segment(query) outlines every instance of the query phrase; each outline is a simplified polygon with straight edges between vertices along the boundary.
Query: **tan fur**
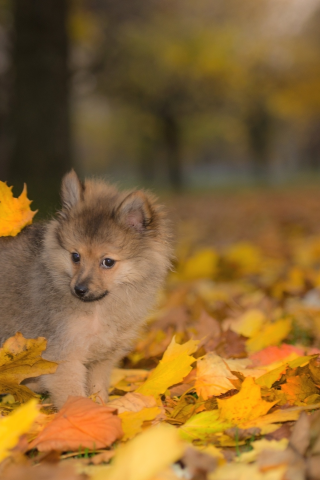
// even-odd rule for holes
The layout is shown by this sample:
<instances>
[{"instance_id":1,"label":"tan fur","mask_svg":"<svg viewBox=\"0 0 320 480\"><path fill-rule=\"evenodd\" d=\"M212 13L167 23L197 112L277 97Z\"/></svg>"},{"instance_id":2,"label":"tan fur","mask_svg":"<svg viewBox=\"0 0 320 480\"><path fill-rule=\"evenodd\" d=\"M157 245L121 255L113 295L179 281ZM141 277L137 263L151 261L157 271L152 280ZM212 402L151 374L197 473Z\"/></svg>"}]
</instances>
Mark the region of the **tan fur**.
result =
<instances>
[{"instance_id":1,"label":"tan fur","mask_svg":"<svg viewBox=\"0 0 320 480\"><path fill-rule=\"evenodd\" d=\"M85 395L98 393L103 400L107 400L109 379L112 367L130 350L148 312L153 306L157 290L163 282L170 263L171 252L169 232L165 215L152 196L141 191L120 193L115 187L100 181L86 181L83 186L74 172L70 172L62 181L62 199L63 207L57 218L43 224L35 224L27 228L13 239L0 239L0 337L1 343L18 331L28 338L44 336L49 340L44 357L60 363L55 375L43 375L37 383L31 385L41 391L48 391L56 407L60 408L69 395ZM112 268L104 268L102 262L106 257L117 261ZM82 299L78 297L74 289L84 285L87 290ZM72 261L72 252L80 253L80 263Z\"/></svg>"}]
</instances>

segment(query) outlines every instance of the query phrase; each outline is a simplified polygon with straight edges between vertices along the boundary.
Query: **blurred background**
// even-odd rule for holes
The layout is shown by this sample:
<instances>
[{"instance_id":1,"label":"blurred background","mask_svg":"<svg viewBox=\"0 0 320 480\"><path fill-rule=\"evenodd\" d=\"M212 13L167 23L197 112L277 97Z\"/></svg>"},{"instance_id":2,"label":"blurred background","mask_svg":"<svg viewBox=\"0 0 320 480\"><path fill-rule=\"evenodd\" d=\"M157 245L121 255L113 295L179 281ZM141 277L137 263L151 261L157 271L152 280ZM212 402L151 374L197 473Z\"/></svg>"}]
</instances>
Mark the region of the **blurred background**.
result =
<instances>
[{"instance_id":1,"label":"blurred background","mask_svg":"<svg viewBox=\"0 0 320 480\"><path fill-rule=\"evenodd\" d=\"M211 212L210 229L203 236L230 235L237 207L244 209L242 229L238 226L235 236L246 237L248 209L257 206L256 210L285 211L283 221L297 223L292 217L303 217L306 209L302 204L306 192L312 191L309 208L320 209L318 186L320 179L320 0L129 0L0 0L0 178L13 185L15 193L20 193L23 182L27 182L30 197L42 212L58 202L58 193L61 176L72 167L82 176L97 175L119 182L123 187L140 186L154 189L177 205L180 220L191 215L201 223L204 213ZM230 220L217 234L214 224L222 224L226 214ZM307 228L305 220L298 220L300 228Z\"/></svg>"}]
</instances>

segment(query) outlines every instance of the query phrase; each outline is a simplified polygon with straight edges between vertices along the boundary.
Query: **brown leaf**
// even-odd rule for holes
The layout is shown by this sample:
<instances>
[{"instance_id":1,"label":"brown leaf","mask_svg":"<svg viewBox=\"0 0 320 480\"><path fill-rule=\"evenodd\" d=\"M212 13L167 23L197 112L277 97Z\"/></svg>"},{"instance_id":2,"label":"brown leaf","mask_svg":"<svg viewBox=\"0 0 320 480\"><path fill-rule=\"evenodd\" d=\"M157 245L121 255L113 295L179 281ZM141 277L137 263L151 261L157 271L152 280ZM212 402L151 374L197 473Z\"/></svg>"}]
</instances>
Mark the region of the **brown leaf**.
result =
<instances>
[{"instance_id":1,"label":"brown leaf","mask_svg":"<svg viewBox=\"0 0 320 480\"><path fill-rule=\"evenodd\" d=\"M151 407L156 407L157 405L155 398L153 396L149 396L143 395L139 393L132 393L130 392L122 397L113 400L107 403L107 406L117 410L119 414L126 412L138 412L146 407L150 408Z\"/></svg>"},{"instance_id":2,"label":"brown leaf","mask_svg":"<svg viewBox=\"0 0 320 480\"><path fill-rule=\"evenodd\" d=\"M40 451L58 450L56 451L77 450L80 448L99 449L110 445L116 440L123 436L121 421L114 413L114 409L96 404L92 400L82 397L74 397L70 396L65 404L58 413L52 422L45 427L34 441L30 444L30 448L36 448Z\"/></svg>"},{"instance_id":3,"label":"brown leaf","mask_svg":"<svg viewBox=\"0 0 320 480\"><path fill-rule=\"evenodd\" d=\"M8 339L0 350L0 394L7 393L11 393L17 401L22 402L26 401L35 395L30 389L20 383L27 378L34 377L44 374L54 373L58 365L54 362L51 362L41 358L41 354L46 348L47 342L45 338L41 337L34 339L25 339L21 333L17 331L16 335Z\"/></svg>"},{"instance_id":4,"label":"brown leaf","mask_svg":"<svg viewBox=\"0 0 320 480\"><path fill-rule=\"evenodd\" d=\"M181 460L183 464L187 467L189 475L191 475L193 479L202 478L207 478L207 474L215 470L218 464L218 460L210 455L202 452L191 447L188 447L186 450L184 455Z\"/></svg>"},{"instance_id":5,"label":"brown leaf","mask_svg":"<svg viewBox=\"0 0 320 480\"><path fill-rule=\"evenodd\" d=\"M252 437L253 436L259 436L261 432L261 429L257 427L253 427L246 429L242 429L237 427L233 427L225 430L225 434L229 436L229 437L233 439L237 439L240 441L248 439Z\"/></svg>"},{"instance_id":6,"label":"brown leaf","mask_svg":"<svg viewBox=\"0 0 320 480\"><path fill-rule=\"evenodd\" d=\"M293 429L289 444L292 448L300 454L303 455L305 454L309 445L310 439L310 417L305 413L307 412L302 412L298 420L294 426Z\"/></svg>"},{"instance_id":7,"label":"brown leaf","mask_svg":"<svg viewBox=\"0 0 320 480\"><path fill-rule=\"evenodd\" d=\"M311 376L312 380L318 385L320 385L320 355L318 355L318 356L310 360L309 365L309 369Z\"/></svg>"},{"instance_id":8,"label":"brown leaf","mask_svg":"<svg viewBox=\"0 0 320 480\"><path fill-rule=\"evenodd\" d=\"M291 376L287 378L287 382L283 385L281 385L281 389L285 394L290 405L298 405L305 401L307 397L308 397L314 394L319 394L319 389L315 385L311 379L309 375L303 374L299 376Z\"/></svg>"},{"instance_id":9,"label":"brown leaf","mask_svg":"<svg viewBox=\"0 0 320 480\"><path fill-rule=\"evenodd\" d=\"M116 452L114 451L116 450L107 450L95 455L89 459L91 464L98 465L102 463L108 463L114 456Z\"/></svg>"},{"instance_id":10,"label":"brown leaf","mask_svg":"<svg viewBox=\"0 0 320 480\"><path fill-rule=\"evenodd\" d=\"M247 356L247 353L245 347L246 337L238 334L229 329L222 334L220 342L216 349L216 353L225 358L243 358Z\"/></svg>"},{"instance_id":11,"label":"brown leaf","mask_svg":"<svg viewBox=\"0 0 320 480\"><path fill-rule=\"evenodd\" d=\"M59 464L55 465L45 463L37 466L23 465L15 465L8 468L1 477L1 480L70 480L85 480L88 476L81 474L77 474L74 467L70 465Z\"/></svg>"}]
</instances>

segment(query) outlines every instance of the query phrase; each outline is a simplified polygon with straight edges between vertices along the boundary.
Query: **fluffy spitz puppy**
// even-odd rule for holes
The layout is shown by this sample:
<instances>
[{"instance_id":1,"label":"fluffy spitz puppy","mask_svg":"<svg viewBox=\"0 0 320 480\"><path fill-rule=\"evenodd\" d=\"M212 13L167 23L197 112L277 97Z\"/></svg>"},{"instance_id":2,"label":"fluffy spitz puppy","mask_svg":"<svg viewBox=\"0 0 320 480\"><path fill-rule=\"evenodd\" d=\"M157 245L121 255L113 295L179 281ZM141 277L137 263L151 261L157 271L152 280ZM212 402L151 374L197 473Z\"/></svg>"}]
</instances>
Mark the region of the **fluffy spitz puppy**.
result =
<instances>
[{"instance_id":1,"label":"fluffy spitz puppy","mask_svg":"<svg viewBox=\"0 0 320 480\"><path fill-rule=\"evenodd\" d=\"M73 170L63 178L61 192L62 208L56 218L46 223L38 223L25 228L17 237L0 239L0 344L19 330L26 338L47 337L48 343L44 358L59 362L56 373L40 376L37 391L48 391L55 406L59 409L70 395L86 396L97 392L105 402L108 397L108 388L111 369L130 349L150 309L154 304L157 291L163 282L170 264L171 251L169 230L165 215L152 196L141 191L120 193L115 187L101 181L87 180L82 184Z\"/></svg>"}]
</instances>

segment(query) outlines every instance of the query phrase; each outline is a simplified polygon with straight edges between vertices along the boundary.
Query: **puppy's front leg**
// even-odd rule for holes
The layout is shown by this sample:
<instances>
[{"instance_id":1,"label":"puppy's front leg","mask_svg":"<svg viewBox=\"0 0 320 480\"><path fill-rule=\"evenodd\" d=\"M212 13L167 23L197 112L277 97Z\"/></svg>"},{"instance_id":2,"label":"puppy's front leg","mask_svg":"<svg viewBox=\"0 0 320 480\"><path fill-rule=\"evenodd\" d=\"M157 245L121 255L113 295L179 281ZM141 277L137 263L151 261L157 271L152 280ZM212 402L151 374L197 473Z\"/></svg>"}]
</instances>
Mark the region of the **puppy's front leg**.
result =
<instances>
[{"instance_id":1,"label":"puppy's front leg","mask_svg":"<svg viewBox=\"0 0 320 480\"><path fill-rule=\"evenodd\" d=\"M104 361L91 363L88 368L88 372L89 376L88 379L89 395L98 394L104 402L108 402L108 390L110 382L111 372L114 364L109 359Z\"/></svg>"},{"instance_id":2,"label":"puppy's front leg","mask_svg":"<svg viewBox=\"0 0 320 480\"><path fill-rule=\"evenodd\" d=\"M60 409L67 399L69 395L76 396L86 396L87 369L79 360L69 359L61 362L54 374L44 375L41 378L41 383L44 389L48 391L54 406Z\"/></svg>"}]
</instances>

